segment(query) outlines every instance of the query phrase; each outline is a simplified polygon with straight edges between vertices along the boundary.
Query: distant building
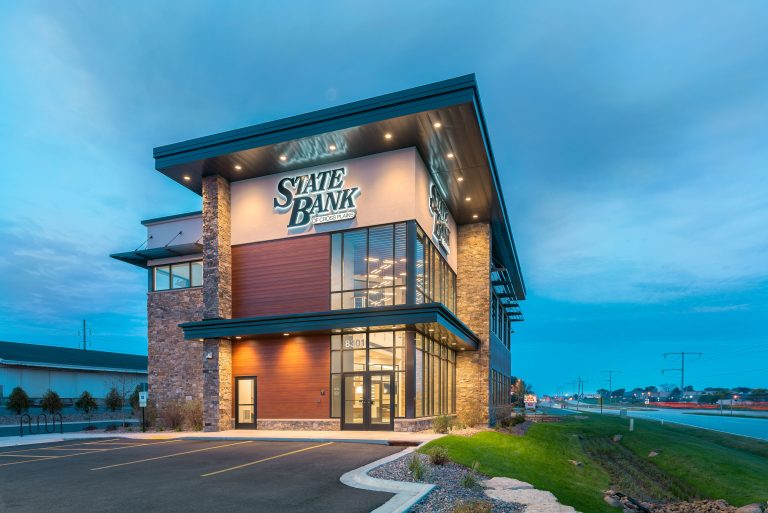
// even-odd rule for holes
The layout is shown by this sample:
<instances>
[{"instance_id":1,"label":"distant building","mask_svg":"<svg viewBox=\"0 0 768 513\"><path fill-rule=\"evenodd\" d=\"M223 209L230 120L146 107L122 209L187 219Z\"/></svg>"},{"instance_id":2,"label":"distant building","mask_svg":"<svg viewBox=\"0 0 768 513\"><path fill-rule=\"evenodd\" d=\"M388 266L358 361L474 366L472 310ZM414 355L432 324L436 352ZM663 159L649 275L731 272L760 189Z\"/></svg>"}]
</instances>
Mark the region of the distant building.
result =
<instances>
[{"instance_id":1,"label":"distant building","mask_svg":"<svg viewBox=\"0 0 768 513\"><path fill-rule=\"evenodd\" d=\"M147 381L147 356L77 349L53 346L0 341L0 399L4 401L15 387L21 386L31 398L39 398L49 389L55 391L64 399L78 397L85 389L98 399L104 398L112 386L119 386L123 383L131 388Z\"/></svg>"}]
</instances>

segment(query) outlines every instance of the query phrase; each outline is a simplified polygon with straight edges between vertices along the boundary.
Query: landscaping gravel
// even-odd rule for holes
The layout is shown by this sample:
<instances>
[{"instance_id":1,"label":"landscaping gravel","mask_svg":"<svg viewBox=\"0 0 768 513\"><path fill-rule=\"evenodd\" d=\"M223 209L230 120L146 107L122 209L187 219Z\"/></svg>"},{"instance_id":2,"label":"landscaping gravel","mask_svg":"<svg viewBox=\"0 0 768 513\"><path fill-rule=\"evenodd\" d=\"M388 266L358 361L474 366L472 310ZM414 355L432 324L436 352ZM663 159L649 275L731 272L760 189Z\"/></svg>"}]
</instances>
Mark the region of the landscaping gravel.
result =
<instances>
[{"instance_id":1,"label":"landscaping gravel","mask_svg":"<svg viewBox=\"0 0 768 513\"><path fill-rule=\"evenodd\" d=\"M432 465L427 456L414 452L385 464L370 471L369 475L376 478L409 482L419 482L435 484L435 488L410 511L414 513L449 513L459 502L486 501L491 503L493 513L520 513L524 511L524 506L491 499L485 495L483 488L479 486L472 489L465 488L460 483L462 477L470 471L463 466L450 462L440 466ZM417 481L413 478L408 468L408 462L413 455L421 459L427 470L423 480ZM485 475L476 472L477 480L486 479Z\"/></svg>"}]
</instances>

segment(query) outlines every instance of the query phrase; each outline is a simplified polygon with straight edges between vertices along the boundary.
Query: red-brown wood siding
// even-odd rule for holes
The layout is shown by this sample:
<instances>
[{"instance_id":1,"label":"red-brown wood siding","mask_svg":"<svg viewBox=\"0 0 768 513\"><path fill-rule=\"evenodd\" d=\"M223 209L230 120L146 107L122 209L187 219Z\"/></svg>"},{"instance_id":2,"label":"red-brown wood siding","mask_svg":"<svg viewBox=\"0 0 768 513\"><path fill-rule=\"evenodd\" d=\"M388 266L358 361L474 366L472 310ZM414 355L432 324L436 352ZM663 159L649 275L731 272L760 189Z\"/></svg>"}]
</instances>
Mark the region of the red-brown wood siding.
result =
<instances>
[{"instance_id":1,"label":"red-brown wood siding","mask_svg":"<svg viewBox=\"0 0 768 513\"><path fill-rule=\"evenodd\" d=\"M233 318L330 310L330 235L314 235L258 243L232 246L233 276Z\"/></svg>"},{"instance_id":2,"label":"red-brown wood siding","mask_svg":"<svg viewBox=\"0 0 768 513\"><path fill-rule=\"evenodd\" d=\"M329 418L330 340L328 335L306 336L295 336L266 339L237 341L233 345L233 378L239 376L257 376L257 419L318 419ZM321 396L321 389L326 392Z\"/></svg>"}]
</instances>

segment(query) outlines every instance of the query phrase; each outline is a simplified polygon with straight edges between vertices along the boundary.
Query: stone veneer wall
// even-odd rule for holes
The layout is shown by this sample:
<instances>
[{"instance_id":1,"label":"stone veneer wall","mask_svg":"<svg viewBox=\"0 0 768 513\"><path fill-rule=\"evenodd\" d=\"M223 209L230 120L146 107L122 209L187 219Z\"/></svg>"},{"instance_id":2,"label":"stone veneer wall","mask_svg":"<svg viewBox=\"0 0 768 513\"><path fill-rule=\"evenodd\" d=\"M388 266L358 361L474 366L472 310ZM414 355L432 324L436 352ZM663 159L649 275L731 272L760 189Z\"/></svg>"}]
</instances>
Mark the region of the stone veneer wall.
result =
<instances>
[{"instance_id":1,"label":"stone veneer wall","mask_svg":"<svg viewBox=\"0 0 768 513\"><path fill-rule=\"evenodd\" d=\"M204 319L232 318L232 270L230 188L229 181L218 175L203 177L203 291ZM224 339L205 339L204 344L203 375L203 430L214 431L230 429L234 427L233 415L232 364L232 348L231 341Z\"/></svg>"},{"instance_id":2,"label":"stone veneer wall","mask_svg":"<svg viewBox=\"0 0 768 513\"><path fill-rule=\"evenodd\" d=\"M489 223L476 223L458 226L457 234L458 246L457 293L457 316L463 322L479 337L481 342L477 351L458 352L456 366L456 375L457 413L460 418L464 412L481 406L485 421L489 421L489 383L490 361L489 351L490 335L490 303L491 235Z\"/></svg>"},{"instance_id":3,"label":"stone veneer wall","mask_svg":"<svg viewBox=\"0 0 768 513\"><path fill-rule=\"evenodd\" d=\"M182 400L203 399L202 357L203 343L198 341L185 341L179 323L198 321L203 319L203 293L201 288L149 292L147 301L148 321L148 368L149 400L161 409L171 401Z\"/></svg>"}]
</instances>

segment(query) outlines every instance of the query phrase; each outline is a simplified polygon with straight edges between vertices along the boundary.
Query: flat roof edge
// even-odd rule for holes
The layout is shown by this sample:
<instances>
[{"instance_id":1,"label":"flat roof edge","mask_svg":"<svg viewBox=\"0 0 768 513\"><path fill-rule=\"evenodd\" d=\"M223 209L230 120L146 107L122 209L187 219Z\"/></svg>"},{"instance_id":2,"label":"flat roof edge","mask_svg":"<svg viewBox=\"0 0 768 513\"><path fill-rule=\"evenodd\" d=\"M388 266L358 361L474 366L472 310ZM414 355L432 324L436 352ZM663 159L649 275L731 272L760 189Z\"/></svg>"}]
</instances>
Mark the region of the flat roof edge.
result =
<instances>
[{"instance_id":1,"label":"flat roof edge","mask_svg":"<svg viewBox=\"0 0 768 513\"><path fill-rule=\"evenodd\" d=\"M202 211L193 211L191 212L183 213L160 217L143 220L141 222L142 225L147 226L173 220L178 220L186 218L196 217L202 215Z\"/></svg>"},{"instance_id":2,"label":"flat roof edge","mask_svg":"<svg viewBox=\"0 0 768 513\"><path fill-rule=\"evenodd\" d=\"M285 131L308 125L317 125L341 118L348 118L369 111L379 110L464 90L475 89L476 85L475 74L471 74L374 97L284 118L233 130L227 131L154 148L153 155L156 160L166 159L176 154L192 152L213 146L222 145L245 139L250 139L274 132Z\"/></svg>"}]
</instances>

